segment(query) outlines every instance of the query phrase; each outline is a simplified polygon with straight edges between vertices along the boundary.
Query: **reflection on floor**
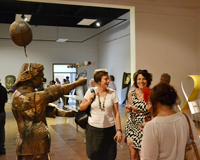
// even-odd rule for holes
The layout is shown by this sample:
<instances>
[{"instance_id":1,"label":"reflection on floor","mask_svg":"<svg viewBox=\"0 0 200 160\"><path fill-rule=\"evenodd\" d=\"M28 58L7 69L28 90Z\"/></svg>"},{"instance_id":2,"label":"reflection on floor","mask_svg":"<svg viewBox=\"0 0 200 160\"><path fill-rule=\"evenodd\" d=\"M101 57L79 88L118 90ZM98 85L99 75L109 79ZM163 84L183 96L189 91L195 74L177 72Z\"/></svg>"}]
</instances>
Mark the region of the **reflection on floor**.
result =
<instances>
[{"instance_id":1,"label":"reflection on floor","mask_svg":"<svg viewBox=\"0 0 200 160\"><path fill-rule=\"evenodd\" d=\"M87 155L86 157L86 152L84 140L85 135L84 130L79 127L77 129L77 127L74 121L74 118L56 117L55 119L53 118L47 118L47 121L49 129L51 136L51 150L50 154L51 156L51 160L88 160ZM11 108L11 106L6 106L6 124L5 128L6 136L6 155L2 155L0 156L0 160L14 160L16 159L15 146L16 145L15 141L17 130L17 125L12 113ZM130 160L128 147L126 145L123 140L118 147L118 149L117 160L128 159ZM124 133L126 117L126 113L124 108L125 107L121 106L119 108L122 122L123 132ZM75 108L74 102L71 102L72 105L68 106L71 109ZM59 103L57 107L62 108L62 103ZM122 144L123 148L121 150L121 146ZM123 137L124 139L124 135L123 133Z\"/></svg>"}]
</instances>

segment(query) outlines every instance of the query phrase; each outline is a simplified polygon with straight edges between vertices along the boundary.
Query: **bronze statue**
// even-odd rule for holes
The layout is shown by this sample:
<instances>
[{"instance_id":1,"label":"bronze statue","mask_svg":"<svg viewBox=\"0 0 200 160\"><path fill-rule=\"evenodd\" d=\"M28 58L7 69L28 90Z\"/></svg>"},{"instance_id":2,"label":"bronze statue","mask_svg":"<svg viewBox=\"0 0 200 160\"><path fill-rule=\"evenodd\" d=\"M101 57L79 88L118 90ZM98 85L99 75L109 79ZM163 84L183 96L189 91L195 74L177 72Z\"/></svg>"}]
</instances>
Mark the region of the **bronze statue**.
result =
<instances>
[{"instance_id":1,"label":"bronze statue","mask_svg":"<svg viewBox=\"0 0 200 160\"><path fill-rule=\"evenodd\" d=\"M74 117L77 112L75 111L63 111L53 106L48 106L48 103L56 101L60 97L69 92L76 87L81 85L85 85L87 80L84 78L79 78L79 80L75 82L70 84L60 85L53 85L48 87L43 91L36 92L34 88L38 88L41 84L43 79L43 65L35 63L25 63L22 67L15 83L16 90L12 98L12 111L15 117L18 126L17 143L16 149L18 160L48 160L48 154L50 151L50 135L48 129L46 120L46 116L54 117L57 116Z\"/></svg>"},{"instance_id":2,"label":"bronze statue","mask_svg":"<svg viewBox=\"0 0 200 160\"><path fill-rule=\"evenodd\" d=\"M8 94L9 92L13 92L13 88L12 88L14 83L16 79L17 78L13 75L9 75L5 77L5 83Z\"/></svg>"}]
</instances>

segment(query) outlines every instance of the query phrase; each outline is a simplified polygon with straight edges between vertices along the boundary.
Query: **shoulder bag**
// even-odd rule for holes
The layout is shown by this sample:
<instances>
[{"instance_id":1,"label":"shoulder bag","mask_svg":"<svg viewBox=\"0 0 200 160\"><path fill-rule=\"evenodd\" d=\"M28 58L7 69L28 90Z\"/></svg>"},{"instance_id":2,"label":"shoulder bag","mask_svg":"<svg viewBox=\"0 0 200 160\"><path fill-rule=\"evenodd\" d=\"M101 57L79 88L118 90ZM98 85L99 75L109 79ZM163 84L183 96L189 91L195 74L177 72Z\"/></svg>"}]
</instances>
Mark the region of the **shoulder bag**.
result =
<instances>
[{"instance_id":1,"label":"shoulder bag","mask_svg":"<svg viewBox=\"0 0 200 160\"><path fill-rule=\"evenodd\" d=\"M79 109L77 114L75 118L75 123L81 127L81 128L86 129L86 128L88 121L88 117L91 116L90 111L92 102L95 100L93 98L93 100L86 110L84 111L80 111L80 109ZM94 89L91 89L91 93L95 93Z\"/></svg>"},{"instance_id":2,"label":"shoulder bag","mask_svg":"<svg viewBox=\"0 0 200 160\"><path fill-rule=\"evenodd\" d=\"M183 113L185 116L187 120L189 127L191 142L191 143L186 146L185 155L185 160L200 160L200 156L198 148L196 145L195 141L194 140L193 134L190 122L186 114L184 113Z\"/></svg>"}]
</instances>

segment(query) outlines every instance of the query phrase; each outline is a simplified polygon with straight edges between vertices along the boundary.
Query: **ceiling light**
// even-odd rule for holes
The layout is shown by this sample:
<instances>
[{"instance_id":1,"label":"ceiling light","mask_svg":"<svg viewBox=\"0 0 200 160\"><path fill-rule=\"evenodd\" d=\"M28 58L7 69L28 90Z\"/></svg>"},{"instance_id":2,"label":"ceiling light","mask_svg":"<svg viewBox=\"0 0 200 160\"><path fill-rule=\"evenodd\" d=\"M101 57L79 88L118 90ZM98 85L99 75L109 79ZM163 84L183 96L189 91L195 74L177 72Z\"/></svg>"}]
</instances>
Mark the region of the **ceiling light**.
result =
<instances>
[{"instance_id":1,"label":"ceiling light","mask_svg":"<svg viewBox=\"0 0 200 160\"><path fill-rule=\"evenodd\" d=\"M100 27L101 23L100 22L96 22L96 26L99 27Z\"/></svg>"},{"instance_id":2,"label":"ceiling light","mask_svg":"<svg viewBox=\"0 0 200 160\"><path fill-rule=\"evenodd\" d=\"M78 24L77 22L77 25L83 25L88 26L95 22L96 21L98 20L96 19L85 19L81 20Z\"/></svg>"},{"instance_id":3,"label":"ceiling light","mask_svg":"<svg viewBox=\"0 0 200 160\"><path fill-rule=\"evenodd\" d=\"M56 42L65 42L69 40L67 39L63 39L59 38Z\"/></svg>"},{"instance_id":4,"label":"ceiling light","mask_svg":"<svg viewBox=\"0 0 200 160\"><path fill-rule=\"evenodd\" d=\"M30 20L32 15L27 15L21 14L23 15L19 14L16 14L15 19L15 21L18 21L23 20L27 22L31 21Z\"/></svg>"},{"instance_id":5,"label":"ceiling light","mask_svg":"<svg viewBox=\"0 0 200 160\"><path fill-rule=\"evenodd\" d=\"M24 15L23 13L21 17L24 21L27 21L27 19Z\"/></svg>"}]
</instances>

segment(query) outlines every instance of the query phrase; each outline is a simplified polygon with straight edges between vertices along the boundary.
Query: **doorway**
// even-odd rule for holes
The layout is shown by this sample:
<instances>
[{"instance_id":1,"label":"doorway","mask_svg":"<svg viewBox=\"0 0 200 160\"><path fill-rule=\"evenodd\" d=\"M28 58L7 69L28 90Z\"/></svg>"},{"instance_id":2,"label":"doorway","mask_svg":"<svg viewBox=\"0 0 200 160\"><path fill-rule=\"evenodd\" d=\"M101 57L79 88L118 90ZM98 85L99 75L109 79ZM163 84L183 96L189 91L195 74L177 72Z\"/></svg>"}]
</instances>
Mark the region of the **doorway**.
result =
<instances>
[{"instance_id":1,"label":"doorway","mask_svg":"<svg viewBox=\"0 0 200 160\"><path fill-rule=\"evenodd\" d=\"M70 83L73 83L74 82L78 72L78 69L76 68L68 68L73 65L71 63L69 64L70 63L63 64L55 63L57 64L53 64L53 79L55 80L57 77L61 83L62 85L63 83L63 79L66 79L67 75L69 78Z\"/></svg>"},{"instance_id":2,"label":"doorway","mask_svg":"<svg viewBox=\"0 0 200 160\"><path fill-rule=\"evenodd\" d=\"M53 66L53 79L54 81L57 77L60 82L62 86L63 82L64 84L63 80L66 79L67 75L69 78L70 83L76 82L75 81L78 71L78 69L76 68L71 68L70 66L74 65L70 63L64 63L66 64L60 63L54 63ZM75 100L74 100L70 98L69 101L71 103L75 103ZM75 90L72 90L71 93L68 94L74 95ZM63 102L63 99L62 100ZM63 103L64 105L64 102Z\"/></svg>"}]
</instances>

